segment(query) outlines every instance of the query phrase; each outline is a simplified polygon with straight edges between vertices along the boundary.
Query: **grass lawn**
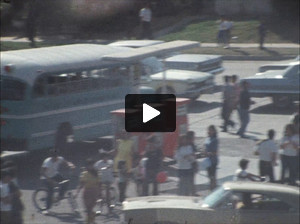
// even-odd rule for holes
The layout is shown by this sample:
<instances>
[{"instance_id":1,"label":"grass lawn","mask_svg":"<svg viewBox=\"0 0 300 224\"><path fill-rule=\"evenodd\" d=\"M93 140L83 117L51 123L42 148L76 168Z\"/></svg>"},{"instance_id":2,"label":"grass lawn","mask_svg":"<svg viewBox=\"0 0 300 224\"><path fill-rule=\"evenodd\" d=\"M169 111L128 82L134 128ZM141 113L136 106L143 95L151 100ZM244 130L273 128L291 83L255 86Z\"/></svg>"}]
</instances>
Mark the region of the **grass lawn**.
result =
<instances>
[{"instance_id":1,"label":"grass lawn","mask_svg":"<svg viewBox=\"0 0 300 224\"><path fill-rule=\"evenodd\" d=\"M1 51L17 50L24 49L28 49L32 48L29 44L29 42L24 42L6 41L1 41ZM36 48L43 47L47 47L52 46L61 45L63 44L58 44L43 42L36 42Z\"/></svg>"},{"instance_id":2,"label":"grass lawn","mask_svg":"<svg viewBox=\"0 0 300 224\"><path fill-rule=\"evenodd\" d=\"M185 27L179 31L168 34L159 38L166 41L177 40L179 39L184 40L190 40L202 42L207 43L216 42L216 39L218 31L219 22L216 20L207 20L209 21L204 21L191 24ZM234 26L231 34L232 37L238 37L234 40L231 42L244 43L257 43L258 39L258 32L257 28L259 24L259 20L250 20L246 21L233 21ZM283 38L280 33L278 33L272 29L268 29L266 40L265 42L272 43L289 43L293 41ZM266 26L271 28L271 26ZM289 28L292 29L292 27Z\"/></svg>"}]
</instances>

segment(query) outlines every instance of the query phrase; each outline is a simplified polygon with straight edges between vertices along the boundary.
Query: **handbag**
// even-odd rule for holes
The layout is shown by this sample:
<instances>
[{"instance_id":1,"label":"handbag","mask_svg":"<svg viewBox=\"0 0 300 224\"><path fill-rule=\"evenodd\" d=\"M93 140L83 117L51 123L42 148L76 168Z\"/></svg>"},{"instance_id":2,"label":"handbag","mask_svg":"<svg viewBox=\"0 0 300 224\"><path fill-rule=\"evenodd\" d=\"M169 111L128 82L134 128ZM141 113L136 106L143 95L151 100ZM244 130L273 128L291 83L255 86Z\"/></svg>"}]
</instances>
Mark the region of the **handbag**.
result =
<instances>
[{"instance_id":1,"label":"handbag","mask_svg":"<svg viewBox=\"0 0 300 224\"><path fill-rule=\"evenodd\" d=\"M199 166L200 171L201 170L205 170L211 166L211 164L212 166L211 161L209 157L207 157L205 158L201 160L200 159Z\"/></svg>"}]
</instances>

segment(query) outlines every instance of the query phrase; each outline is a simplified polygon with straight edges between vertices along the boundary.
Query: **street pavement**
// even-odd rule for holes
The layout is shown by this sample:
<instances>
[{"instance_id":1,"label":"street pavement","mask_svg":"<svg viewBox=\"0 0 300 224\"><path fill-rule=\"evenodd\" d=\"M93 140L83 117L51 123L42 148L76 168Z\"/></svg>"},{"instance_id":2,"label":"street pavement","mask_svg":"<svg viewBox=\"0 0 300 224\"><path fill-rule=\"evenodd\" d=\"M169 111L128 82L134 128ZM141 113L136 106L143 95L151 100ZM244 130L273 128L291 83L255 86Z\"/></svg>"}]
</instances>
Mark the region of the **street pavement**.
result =
<instances>
[{"instance_id":1,"label":"street pavement","mask_svg":"<svg viewBox=\"0 0 300 224\"><path fill-rule=\"evenodd\" d=\"M220 161L217 172L217 177L219 185L226 181L232 180L235 171L238 167L238 163L241 158L246 158L250 160L249 171L256 174L258 173L258 157L253 155L256 140L265 138L267 130L271 128L275 129L276 133L276 141L281 138L284 125L289 122L291 114L295 108L280 109L275 109L268 98L254 98L255 103L251 108L251 120L246 133L247 138L239 138L235 133L239 125L236 112L234 112L232 118L236 123L236 127L228 131L227 133L221 132L219 127L222 123L220 115L222 96L219 90L212 94L206 94L202 96L193 104L189 106L189 129L195 131L197 137L196 141L198 149L203 149L203 142L207 134L206 128L213 123L218 129L218 135L220 143ZM69 205L65 199L60 205L52 209L51 215L45 216L39 213L34 207L32 201L32 194L35 189L40 186L39 177L39 168L44 158L29 158L20 165L19 170L20 171L19 180L23 195L22 198L25 204L24 218L26 224L51 224L84 223L84 211L80 194L77 199L79 205L80 215L79 217L73 215ZM226 75L238 74L241 78L253 75L257 72L258 67L269 62L251 61L239 62L231 61L224 61L225 72L221 75L217 75L215 80L217 86L221 86L223 82L222 77ZM160 184L160 194L176 194L177 190L178 180L175 167L167 167L168 179L166 183ZM205 196L209 193L209 188L207 175L205 171L201 170L195 176L196 189L201 198ZM104 214L96 217L96 223L104 223L113 224L122 223L123 218L120 206L117 206L111 216ZM86 157L91 156L98 158L96 154L81 154L77 155L69 155L69 159L77 165L76 176L72 178L71 189L74 189L78 181L78 177L80 169ZM127 197L136 197L135 184L131 181L128 186ZM88 149L76 142L74 146L74 152L79 148L83 149L87 152ZM275 168L275 175L278 180L279 177L280 165Z\"/></svg>"}]
</instances>

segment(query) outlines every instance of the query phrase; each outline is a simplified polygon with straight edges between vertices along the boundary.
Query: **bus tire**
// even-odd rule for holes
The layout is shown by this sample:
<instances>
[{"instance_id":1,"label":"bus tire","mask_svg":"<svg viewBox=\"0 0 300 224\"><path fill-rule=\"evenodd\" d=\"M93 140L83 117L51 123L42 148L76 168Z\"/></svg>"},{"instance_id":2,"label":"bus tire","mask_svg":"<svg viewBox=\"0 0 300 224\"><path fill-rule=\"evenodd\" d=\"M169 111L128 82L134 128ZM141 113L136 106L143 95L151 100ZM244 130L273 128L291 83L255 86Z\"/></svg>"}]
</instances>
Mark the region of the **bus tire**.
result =
<instances>
[{"instance_id":1,"label":"bus tire","mask_svg":"<svg viewBox=\"0 0 300 224\"><path fill-rule=\"evenodd\" d=\"M68 142L70 142L70 138L72 138L73 134L73 129L70 123L66 122L60 124L56 132L56 139L55 146L58 150L62 152L62 151L66 151Z\"/></svg>"}]
</instances>

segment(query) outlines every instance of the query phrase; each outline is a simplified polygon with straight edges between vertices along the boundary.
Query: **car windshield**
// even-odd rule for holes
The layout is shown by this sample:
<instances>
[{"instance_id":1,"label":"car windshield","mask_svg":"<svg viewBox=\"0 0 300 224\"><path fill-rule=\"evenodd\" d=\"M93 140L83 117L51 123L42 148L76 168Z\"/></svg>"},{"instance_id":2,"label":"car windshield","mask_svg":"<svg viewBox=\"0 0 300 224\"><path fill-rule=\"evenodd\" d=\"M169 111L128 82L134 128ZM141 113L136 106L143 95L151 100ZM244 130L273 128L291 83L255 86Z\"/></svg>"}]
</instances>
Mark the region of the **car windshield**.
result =
<instances>
[{"instance_id":1,"label":"car windshield","mask_svg":"<svg viewBox=\"0 0 300 224\"><path fill-rule=\"evenodd\" d=\"M299 78L299 64L297 65L295 65L287 68L286 70L287 70L284 75L285 77L298 78Z\"/></svg>"},{"instance_id":2,"label":"car windshield","mask_svg":"<svg viewBox=\"0 0 300 224\"><path fill-rule=\"evenodd\" d=\"M149 75L161 72L163 71L163 66L162 62L161 62L155 57L149 57L147 58L142 60L141 62L142 64L146 75Z\"/></svg>"},{"instance_id":3,"label":"car windshield","mask_svg":"<svg viewBox=\"0 0 300 224\"><path fill-rule=\"evenodd\" d=\"M219 188L206 197L203 202L202 207L210 207L208 208L216 207L214 206L230 193L230 191L223 188L224 187L219 187Z\"/></svg>"}]
</instances>

